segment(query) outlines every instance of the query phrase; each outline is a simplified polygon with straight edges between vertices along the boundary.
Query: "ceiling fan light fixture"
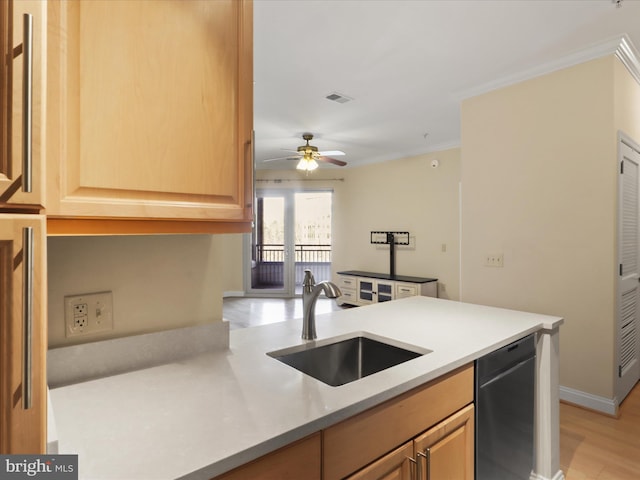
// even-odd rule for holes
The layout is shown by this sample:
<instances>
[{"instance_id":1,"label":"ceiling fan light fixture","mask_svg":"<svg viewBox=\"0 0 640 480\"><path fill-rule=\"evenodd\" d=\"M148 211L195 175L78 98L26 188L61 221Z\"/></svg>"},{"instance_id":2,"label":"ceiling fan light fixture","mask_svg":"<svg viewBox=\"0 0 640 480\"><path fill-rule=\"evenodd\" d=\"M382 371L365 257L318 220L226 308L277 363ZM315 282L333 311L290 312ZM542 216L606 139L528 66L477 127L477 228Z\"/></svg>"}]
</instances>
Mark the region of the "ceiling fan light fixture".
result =
<instances>
[{"instance_id":1,"label":"ceiling fan light fixture","mask_svg":"<svg viewBox=\"0 0 640 480\"><path fill-rule=\"evenodd\" d=\"M314 156L310 156L304 155L300 160L296 168L299 170L306 171L312 171L318 168L318 164L317 161L312 157Z\"/></svg>"}]
</instances>

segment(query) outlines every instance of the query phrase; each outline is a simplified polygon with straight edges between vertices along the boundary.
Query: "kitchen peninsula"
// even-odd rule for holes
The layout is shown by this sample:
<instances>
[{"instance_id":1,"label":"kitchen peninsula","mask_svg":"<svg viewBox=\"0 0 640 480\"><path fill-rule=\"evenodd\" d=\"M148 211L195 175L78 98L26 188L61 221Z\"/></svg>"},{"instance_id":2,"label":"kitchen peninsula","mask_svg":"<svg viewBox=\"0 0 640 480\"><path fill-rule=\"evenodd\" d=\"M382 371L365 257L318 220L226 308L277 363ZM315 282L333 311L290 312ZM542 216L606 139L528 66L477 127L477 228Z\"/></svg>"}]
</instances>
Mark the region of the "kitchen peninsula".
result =
<instances>
[{"instance_id":1,"label":"kitchen peninsula","mask_svg":"<svg viewBox=\"0 0 640 480\"><path fill-rule=\"evenodd\" d=\"M266 353L302 344L300 319L230 332L229 348L196 355L156 366L50 389L51 401L57 429L60 453L78 453L80 478L210 479L298 441L331 428L372 408L461 372L470 372L474 360L529 334L537 332L536 473L540 479L563 478L559 469L557 369L558 329L563 322L561 318L417 296L391 302L317 315L318 344L329 338L361 333L430 350L427 354L339 387L332 387L270 357Z\"/></svg>"}]
</instances>

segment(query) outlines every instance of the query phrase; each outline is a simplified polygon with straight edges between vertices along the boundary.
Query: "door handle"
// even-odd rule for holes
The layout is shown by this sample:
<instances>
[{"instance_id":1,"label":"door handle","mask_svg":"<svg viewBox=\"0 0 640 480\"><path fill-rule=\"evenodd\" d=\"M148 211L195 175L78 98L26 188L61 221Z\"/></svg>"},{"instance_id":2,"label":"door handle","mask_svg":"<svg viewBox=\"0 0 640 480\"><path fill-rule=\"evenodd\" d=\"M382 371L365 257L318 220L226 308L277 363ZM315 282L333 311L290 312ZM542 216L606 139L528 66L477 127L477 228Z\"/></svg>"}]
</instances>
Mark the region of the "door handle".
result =
<instances>
[{"instance_id":1,"label":"door handle","mask_svg":"<svg viewBox=\"0 0 640 480\"><path fill-rule=\"evenodd\" d=\"M22 312L23 322L23 357L22 402L24 411L30 409L32 405L32 357L33 327L33 289L34 267L34 250L33 246L34 240L33 227L24 227L23 232L23 306Z\"/></svg>"}]
</instances>

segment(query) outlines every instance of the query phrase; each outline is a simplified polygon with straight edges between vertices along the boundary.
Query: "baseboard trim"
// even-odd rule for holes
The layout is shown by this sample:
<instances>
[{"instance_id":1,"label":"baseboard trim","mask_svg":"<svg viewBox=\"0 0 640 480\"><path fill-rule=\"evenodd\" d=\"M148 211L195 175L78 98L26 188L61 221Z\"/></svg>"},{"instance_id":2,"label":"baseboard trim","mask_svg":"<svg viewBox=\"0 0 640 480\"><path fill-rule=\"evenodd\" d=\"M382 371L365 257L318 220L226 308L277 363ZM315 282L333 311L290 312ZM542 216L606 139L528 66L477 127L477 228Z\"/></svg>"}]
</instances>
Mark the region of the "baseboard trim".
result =
<instances>
[{"instance_id":1,"label":"baseboard trim","mask_svg":"<svg viewBox=\"0 0 640 480\"><path fill-rule=\"evenodd\" d=\"M223 298L232 297L243 297L245 296L245 292L243 291L227 291L223 292Z\"/></svg>"},{"instance_id":2,"label":"baseboard trim","mask_svg":"<svg viewBox=\"0 0 640 480\"><path fill-rule=\"evenodd\" d=\"M618 411L618 401L616 397L611 399L576 390L568 387L560 386L559 389L559 394L560 400L591 410L613 416L616 416Z\"/></svg>"},{"instance_id":3,"label":"baseboard trim","mask_svg":"<svg viewBox=\"0 0 640 480\"><path fill-rule=\"evenodd\" d=\"M565 476L562 470L558 470L554 476L549 478L543 476L532 472L531 477L530 475L530 480L565 480Z\"/></svg>"}]
</instances>

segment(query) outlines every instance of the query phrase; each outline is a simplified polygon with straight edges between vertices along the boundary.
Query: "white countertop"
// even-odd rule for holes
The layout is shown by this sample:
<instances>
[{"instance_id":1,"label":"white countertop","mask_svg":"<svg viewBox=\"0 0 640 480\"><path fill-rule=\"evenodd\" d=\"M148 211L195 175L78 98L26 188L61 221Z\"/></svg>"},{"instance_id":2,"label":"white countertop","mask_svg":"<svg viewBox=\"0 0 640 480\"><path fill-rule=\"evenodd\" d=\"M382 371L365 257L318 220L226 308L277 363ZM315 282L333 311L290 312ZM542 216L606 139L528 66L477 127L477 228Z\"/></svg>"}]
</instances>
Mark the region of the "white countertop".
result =
<instances>
[{"instance_id":1,"label":"white countertop","mask_svg":"<svg viewBox=\"0 0 640 480\"><path fill-rule=\"evenodd\" d=\"M563 323L561 318L461 303L428 297L413 297L401 300L317 315L318 340L358 331L366 332L429 349L431 353L340 387L331 387L268 356L266 352L301 344L301 319L230 332L229 350L198 355L159 366L53 389L50 394L56 421L60 453L78 453L80 479L208 479L418 386L528 334L544 328L551 329Z\"/></svg>"}]
</instances>

